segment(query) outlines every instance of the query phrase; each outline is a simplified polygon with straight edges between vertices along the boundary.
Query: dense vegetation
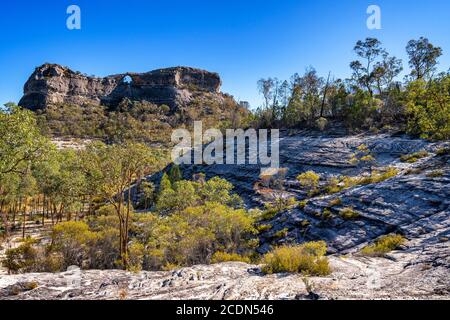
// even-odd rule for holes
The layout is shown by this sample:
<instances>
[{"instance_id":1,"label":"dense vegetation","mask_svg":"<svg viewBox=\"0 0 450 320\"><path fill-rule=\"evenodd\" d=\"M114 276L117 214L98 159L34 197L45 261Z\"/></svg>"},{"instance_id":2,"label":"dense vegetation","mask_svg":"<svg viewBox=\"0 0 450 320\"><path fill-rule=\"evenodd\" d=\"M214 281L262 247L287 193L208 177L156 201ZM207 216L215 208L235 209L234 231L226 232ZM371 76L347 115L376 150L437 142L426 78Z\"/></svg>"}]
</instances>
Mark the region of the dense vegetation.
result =
<instances>
[{"instance_id":1,"label":"dense vegetation","mask_svg":"<svg viewBox=\"0 0 450 320\"><path fill-rule=\"evenodd\" d=\"M20 230L23 242L17 247L7 251L3 264L12 272L63 270L73 264L88 268L116 268L157 270L222 260L250 259L258 242L254 237L256 230L254 225L256 217L242 208L242 200L232 192L233 186L225 180L218 178L207 180L200 174L195 181L182 180L182 173L176 165L162 176L159 188L142 178L160 171L167 165L167 156L164 150L148 147L143 144L128 141L120 144L91 143L78 150L72 149L59 150L44 136L40 134L35 116L31 112L10 104L0 112L0 127L2 131L0 161L0 210L2 217L1 236L8 239L11 232ZM46 226L51 230L50 241L33 239L27 232L30 225ZM136 208L142 209L136 214Z\"/></svg>"},{"instance_id":2,"label":"dense vegetation","mask_svg":"<svg viewBox=\"0 0 450 320\"><path fill-rule=\"evenodd\" d=\"M442 54L441 48L433 46L426 37L410 41L406 48L409 59L410 73L403 82L396 80L403 69L402 61L390 55L378 39L368 38L363 41L358 41L354 49L358 59L349 63L353 74L350 79L332 79L330 74L326 80L318 75L315 69L310 66L303 75L294 74L289 81L281 81L275 78L261 79L258 83L259 89L264 98L264 105L257 110L253 117L253 125L258 127L287 128L315 128L324 130L333 125L343 126L352 131L359 130L376 130L393 127L404 130L413 135L434 139L448 139L450 135L450 72L445 72L436 74L438 59Z\"/></svg>"},{"instance_id":3,"label":"dense vegetation","mask_svg":"<svg viewBox=\"0 0 450 320\"><path fill-rule=\"evenodd\" d=\"M355 51L359 59L351 62L352 78L345 80L322 79L312 67L302 76L295 74L290 82L264 78L257 83L266 102L252 114L239 106L227 95L221 102L206 96L194 96L188 108L176 110L143 102L125 100L114 110L96 106L51 106L36 114L9 103L0 111L0 237L8 241L13 233L21 235L21 244L8 250L2 263L11 272L60 271L71 265L98 269L121 268L132 270L168 270L176 267L229 261L262 262L264 273L299 272L309 275L325 275L330 273L324 242L278 247L262 257L257 256L258 233L270 230L271 226L263 223L282 211L297 207L304 208L308 203L284 196L286 169L280 169L276 175L261 176L258 188L272 191L274 198L264 211L244 209L242 201L228 181L216 177L208 180L201 173L186 181L177 165L168 166L168 151L158 145L165 145L173 128L191 125L194 120L203 119L206 126L218 126L222 128L254 127L275 128L314 128L325 130L332 126L346 127L350 130L375 130L392 126L426 139L450 139L450 72L436 74L438 59L443 51L424 38L408 42L407 50L411 72L402 83L396 80L403 68L401 61L389 55L377 39L369 38L356 44ZM368 174L360 177L335 176L325 179L312 170L298 175L297 180L307 199L318 195L333 194L354 186L380 182L398 175L398 171L391 167L374 169L376 161L368 147L362 144L355 150L351 163L365 168ZM399 236L386 236L362 250L365 255L381 255L401 245L404 239ZM78 148L58 149L49 139L54 136L63 136L94 139ZM32 238L28 230L33 225L49 230L49 237L42 239ZM335 197L321 214L324 221L334 217L330 207L342 205L341 199ZM351 207L339 209L341 219L350 220L358 218L360 214ZM425 151L402 156L402 161L411 163L428 156ZM148 180L144 177L163 172L158 184ZM273 239L285 238L288 230L282 229L273 234ZM306 220L301 223L304 228L310 222ZM443 174L437 170L433 175Z\"/></svg>"},{"instance_id":4,"label":"dense vegetation","mask_svg":"<svg viewBox=\"0 0 450 320\"><path fill-rule=\"evenodd\" d=\"M85 105L81 106L73 105L49 105L43 110L37 110L38 125L47 136L97 139L109 143L120 143L131 140L145 143L162 144L166 145L170 143L172 130L179 127L185 127L190 128L194 121L202 120L205 126L212 127L237 128L243 125L242 121L247 118L248 111L237 104L231 96L224 95L222 101L207 93L202 92L193 95L192 99L188 106L173 111L166 105L157 105L144 101L132 101L126 98L120 102L116 108L108 108L104 106Z\"/></svg>"}]
</instances>

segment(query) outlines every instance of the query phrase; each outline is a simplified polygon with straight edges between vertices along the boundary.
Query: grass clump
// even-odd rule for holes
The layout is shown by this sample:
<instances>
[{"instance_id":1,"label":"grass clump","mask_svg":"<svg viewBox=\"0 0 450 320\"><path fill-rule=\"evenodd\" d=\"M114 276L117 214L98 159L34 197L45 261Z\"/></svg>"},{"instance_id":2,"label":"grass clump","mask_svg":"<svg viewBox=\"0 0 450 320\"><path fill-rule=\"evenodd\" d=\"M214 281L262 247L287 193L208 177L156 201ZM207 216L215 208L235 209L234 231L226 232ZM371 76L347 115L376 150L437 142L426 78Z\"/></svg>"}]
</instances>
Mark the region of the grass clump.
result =
<instances>
[{"instance_id":1,"label":"grass clump","mask_svg":"<svg viewBox=\"0 0 450 320\"><path fill-rule=\"evenodd\" d=\"M342 205L342 199L340 198L334 198L336 199L332 199L329 203L329 206L332 207L338 206Z\"/></svg>"},{"instance_id":2,"label":"grass clump","mask_svg":"<svg viewBox=\"0 0 450 320\"><path fill-rule=\"evenodd\" d=\"M313 171L308 171L297 176L297 179L300 184L310 197L314 195L317 191L317 186L318 188L320 178L321 178L319 174L318 174Z\"/></svg>"},{"instance_id":3,"label":"grass clump","mask_svg":"<svg viewBox=\"0 0 450 320\"><path fill-rule=\"evenodd\" d=\"M211 263L213 263L213 264L225 262L239 262L250 263L252 260L248 257L240 255L236 253L217 252L212 256Z\"/></svg>"},{"instance_id":4,"label":"grass clump","mask_svg":"<svg viewBox=\"0 0 450 320\"><path fill-rule=\"evenodd\" d=\"M273 226L270 224L264 224L257 226L257 230L260 234L261 233L271 230Z\"/></svg>"},{"instance_id":5,"label":"grass clump","mask_svg":"<svg viewBox=\"0 0 450 320\"><path fill-rule=\"evenodd\" d=\"M322 219L324 220L328 220L332 218L332 212L328 209L324 209L322 213Z\"/></svg>"},{"instance_id":6,"label":"grass clump","mask_svg":"<svg viewBox=\"0 0 450 320\"><path fill-rule=\"evenodd\" d=\"M322 240L317 242L310 242L294 246L284 246L276 248L271 252L265 255L262 260L263 266L262 271L267 274L282 273L300 273L311 276L325 276L330 274L331 270L328 259L325 256L327 249L326 243Z\"/></svg>"},{"instance_id":7,"label":"grass clump","mask_svg":"<svg viewBox=\"0 0 450 320\"><path fill-rule=\"evenodd\" d=\"M432 178L442 177L444 174L445 173L441 170L435 170L431 172L426 175L427 177Z\"/></svg>"},{"instance_id":8,"label":"grass clump","mask_svg":"<svg viewBox=\"0 0 450 320\"><path fill-rule=\"evenodd\" d=\"M414 163L418 161L418 160L426 157L430 154L427 151L423 150L418 152L417 152L407 155L402 155L399 159L403 162L410 163Z\"/></svg>"},{"instance_id":9,"label":"grass clump","mask_svg":"<svg viewBox=\"0 0 450 320\"><path fill-rule=\"evenodd\" d=\"M444 148L446 147L442 148L441 148L436 151L436 155L438 156L442 156L449 155L450 153L450 147Z\"/></svg>"},{"instance_id":10,"label":"grass clump","mask_svg":"<svg viewBox=\"0 0 450 320\"><path fill-rule=\"evenodd\" d=\"M403 236L395 234L387 235L379 238L372 244L365 247L361 250L361 253L368 256L382 256L389 252L390 252L396 249L405 242L405 238Z\"/></svg>"},{"instance_id":11,"label":"grass clump","mask_svg":"<svg viewBox=\"0 0 450 320\"><path fill-rule=\"evenodd\" d=\"M340 212L340 216L345 220L352 220L357 218L361 215L351 207L345 207L347 208L343 208Z\"/></svg>"},{"instance_id":12,"label":"grass clump","mask_svg":"<svg viewBox=\"0 0 450 320\"><path fill-rule=\"evenodd\" d=\"M273 235L274 240L275 239L279 239L287 237L289 231L288 228L283 228L285 229L280 230Z\"/></svg>"}]
</instances>

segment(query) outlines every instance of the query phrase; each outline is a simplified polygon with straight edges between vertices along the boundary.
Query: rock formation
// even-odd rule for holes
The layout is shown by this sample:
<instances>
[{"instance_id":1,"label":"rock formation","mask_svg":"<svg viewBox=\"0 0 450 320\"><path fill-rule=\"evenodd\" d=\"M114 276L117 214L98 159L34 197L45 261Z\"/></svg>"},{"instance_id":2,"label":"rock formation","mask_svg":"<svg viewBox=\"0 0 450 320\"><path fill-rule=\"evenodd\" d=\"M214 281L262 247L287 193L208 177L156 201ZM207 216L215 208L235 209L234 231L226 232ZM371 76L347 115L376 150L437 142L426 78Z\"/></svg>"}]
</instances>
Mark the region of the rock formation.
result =
<instances>
[{"instance_id":1,"label":"rock formation","mask_svg":"<svg viewBox=\"0 0 450 320\"><path fill-rule=\"evenodd\" d=\"M392 167L398 169L398 175L385 181L352 187L331 195L321 195L310 199L304 207L297 207L280 213L265 223L272 227L261 234L259 251L263 253L268 251L274 244L297 243L314 240L326 240L330 253L345 253L358 251L361 247L383 235L393 233L400 233L411 239L433 232L437 232L436 238L450 239L450 155L436 155L436 150L450 147L448 142L433 143L404 136L394 136L387 134L342 136L329 136L309 133L300 135L282 136L280 142L280 166L288 169L286 184L286 194L299 200L305 199L306 195L296 179L298 174L312 170L322 175L322 184L329 178L339 176L353 176L366 174L365 169L351 164L350 160L357 147L363 144L367 145L375 157L379 167ZM249 207L263 204L265 193L255 192L255 184L259 179L261 167L257 165L212 165L208 166L186 166L182 169L187 179L195 172L204 172L208 178L219 176L231 182L235 187L235 192L243 197ZM426 149L430 155L414 163L404 163L399 160L401 155L414 153ZM339 213L343 208L353 208L360 215L355 219L347 220L342 218ZM322 214L325 210L329 210L332 216L328 219L323 219ZM286 231L284 236L280 238L276 236L282 230ZM330 205L333 200L337 200L338 205Z\"/></svg>"},{"instance_id":2,"label":"rock formation","mask_svg":"<svg viewBox=\"0 0 450 320\"><path fill-rule=\"evenodd\" d=\"M24 86L24 95L18 105L32 110L43 109L50 104L68 104L81 105L88 104L114 107L125 98L138 101L146 101L159 105L166 104L172 108L176 108L189 102L192 92L205 92L215 94L220 94L221 80L218 74L202 70L186 67L178 67L156 70L145 73L128 73L113 75L102 78L87 76L56 64L44 64L36 69Z\"/></svg>"}]
</instances>

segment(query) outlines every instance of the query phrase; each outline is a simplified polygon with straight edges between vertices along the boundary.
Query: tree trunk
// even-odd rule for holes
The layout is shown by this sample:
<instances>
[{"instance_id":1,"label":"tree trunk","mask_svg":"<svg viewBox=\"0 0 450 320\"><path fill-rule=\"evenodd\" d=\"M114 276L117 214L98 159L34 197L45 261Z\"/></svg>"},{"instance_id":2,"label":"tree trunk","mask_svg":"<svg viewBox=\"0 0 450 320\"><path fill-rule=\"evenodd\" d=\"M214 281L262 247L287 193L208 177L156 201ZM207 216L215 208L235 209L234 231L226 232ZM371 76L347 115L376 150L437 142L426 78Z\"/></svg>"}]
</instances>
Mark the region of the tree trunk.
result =
<instances>
[{"instance_id":1,"label":"tree trunk","mask_svg":"<svg viewBox=\"0 0 450 320\"><path fill-rule=\"evenodd\" d=\"M27 198L26 196L24 202L23 217L23 221L22 232L22 236L23 240L25 238L26 230L26 221L27 211L26 213L27 209Z\"/></svg>"}]
</instances>

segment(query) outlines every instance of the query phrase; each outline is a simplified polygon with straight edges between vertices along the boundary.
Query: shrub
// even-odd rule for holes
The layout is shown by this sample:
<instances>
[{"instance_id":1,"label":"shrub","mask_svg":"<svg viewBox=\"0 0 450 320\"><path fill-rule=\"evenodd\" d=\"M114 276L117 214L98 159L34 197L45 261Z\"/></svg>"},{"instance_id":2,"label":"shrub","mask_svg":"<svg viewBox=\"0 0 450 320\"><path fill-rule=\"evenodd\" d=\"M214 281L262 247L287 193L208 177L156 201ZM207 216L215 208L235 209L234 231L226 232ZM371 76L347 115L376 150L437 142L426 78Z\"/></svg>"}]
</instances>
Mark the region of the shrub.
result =
<instances>
[{"instance_id":1,"label":"shrub","mask_svg":"<svg viewBox=\"0 0 450 320\"><path fill-rule=\"evenodd\" d=\"M133 272L137 272L142 270L143 261L144 257L144 253L145 249L143 244L139 242L135 241L129 246L128 251L128 261L129 265L128 266L128 270Z\"/></svg>"},{"instance_id":2,"label":"shrub","mask_svg":"<svg viewBox=\"0 0 450 320\"><path fill-rule=\"evenodd\" d=\"M270 224L261 224L263 225L259 225L257 228L258 232L260 233L270 230L273 226Z\"/></svg>"},{"instance_id":3,"label":"shrub","mask_svg":"<svg viewBox=\"0 0 450 320\"><path fill-rule=\"evenodd\" d=\"M398 169L397 169L393 167L389 167L375 172L370 176L370 183L379 183L383 181L387 180L398 175L399 172Z\"/></svg>"},{"instance_id":4,"label":"shrub","mask_svg":"<svg viewBox=\"0 0 450 320\"><path fill-rule=\"evenodd\" d=\"M342 199L340 198L334 198L336 199L332 199L329 203L330 208L331 207L338 206L342 205Z\"/></svg>"},{"instance_id":5,"label":"shrub","mask_svg":"<svg viewBox=\"0 0 450 320\"><path fill-rule=\"evenodd\" d=\"M341 191L342 189L339 185L340 182L338 178L334 177L333 177L328 180L326 186L325 184L325 189L326 193L331 194L337 193Z\"/></svg>"},{"instance_id":6,"label":"shrub","mask_svg":"<svg viewBox=\"0 0 450 320\"><path fill-rule=\"evenodd\" d=\"M308 200L303 200L299 202L298 205L298 206L300 209L304 209L308 203Z\"/></svg>"},{"instance_id":7,"label":"shrub","mask_svg":"<svg viewBox=\"0 0 450 320\"><path fill-rule=\"evenodd\" d=\"M63 268L67 268L68 266L75 265L82 267L85 260L89 258L88 253L89 249L93 247L93 243L96 239L96 234L90 230L87 223L80 221L69 221L60 223L54 226L52 232L52 241L51 250L58 252L62 255L63 261Z\"/></svg>"},{"instance_id":8,"label":"shrub","mask_svg":"<svg viewBox=\"0 0 450 320\"><path fill-rule=\"evenodd\" d=\"M239 262L250 263L251 261L249 257L242 256L236 253L216 252L213 256L211 260L211 263L216 264L214 263L229 262Z\"/></svg>"},{"instance_id":9,"label":"shrub","mask_svg":"<svg viewBox=\"0 0 450 320\"><path fill-rule=\"evenodd\" d=\"M5 257L2 261L2 266L8 269L8 273L30 272L37 271L39 266L38 255L38 250L34 246L37 241L31 238L27 238L16 248L6 250Z\"/></svg>"},{"instance_id":10,"label":"shrub","mask_svg":"<svg viewBox=\"0 0 450 320\"><path fill-rule=\"evenodd\" d=\"M426 176L430 178L434 178L441 177L445 174L444 173L442 170L437 170L433 171L427 174Z\"/></svg>"},{"instance_id":11,"label":"shrub","mask_svg":"<svg viewBox=\"0 0 450 320\"><path fill-rule=\"evenodd\" d=\"M145 269L159 270L169 265L176 266L188 266L196 264L207 264L211 262L211 252L226 252L231 253L252 251L257 244L254 236L257 232L254 226L255 219L243 209L235 209L219 204L209 202L202 206L188 208L179 213L175 213L167 217L154 216L146 222L142 221L145 225L141 227L145 236L140 241L146 245L146 254L144 259Z\"/></svg>"},{"instance_id":12,"label":"shrub","mask_svg":"<svg viewBox=\"0 0 450 320\"><path fill-rule=\"evenodd\" d=\"M332 218L332 212L328 209L324 209L323 213L322 214L322 219L324 220L328 220Z\"/></svg>"},{"instance_id":13,"label":"shrub","mask_svg":"<svg viewBox=\"0 0 450 320\"><path fill-rule=\"evenodd\" d=\"M400 235L392 234L390 235L383 236L378 239L372 244L363 248L361 251L362 254L370 256L382 256L387 253L391 251L396 249L405 242L405 238Z\"/></svg>"},{"instance_id":14,"label":"shrub","mask_svg":"<svg viewBox=\"0 0 450 320\"><path fill-rule=\"evenodd\" d=\"M328 124L328 120L326 118L322 117L316 120L316 125L317 127L320 131L324 131Z\"/></svg>"},{"instance_id":15,"label":"shrub","mask_svg":"<svg viewBox=\"0 0 450 320\"><path fill-rule=\"evenodd\" d=\"M305 219L306 220L302 220L300 223L301 226L303 227L307 227L311 224L310 221Z\"/></svg>"},{"instance_id":16,"label":"shrub","mask_svg":"<svg viewBox=\"0 0 450 320\"><path fill-rule=\"evenodd\" d=\"M284 246L276 248L271 252L265 255L262 260L263 265L262 270L263 272L268 274L279 273L300 273L312 276L325 276L331 273L331 271L328 260L325 256L327 249L326 243L323 240L318 242L311 242L295 246Z\"/></svg>"},{"instance_id":17,"label":"shrub","mask_svg":"<svg viewBox=\"0 0 450 320\"><path fill-rule=\"evenodd\" d=\"M438 156L442 156L449 155L450 153L450 147L444 147L442 148L441 148L436 151L436 155Z\"/></svg>"},{"instance_id":18,"label":"shrub","mask_svg":"<svg viewBox=\"0 0 450 320\"><path fill-rule=\"evenodd\" d=\"M403 162L410 163L414 163L418 161L418 160L429 156L429 154L427 151L423 150L418 152L417 152L407 155L402 155L399 159Z\"/></svg>"},{"instance_id":19,"label":"shrub","mask_svg":"<svg viewBox=\"0 0 450 320\"><path fill-rule=\"evenodd\" d=\"M406 92L406 107L408 116L407 129L408 133L418 135L423 138L439 140L445 140L450 138L450 97L449 93L450 83L450 75L444 73L429 81L421 80L414 81L409 83Z\"/></svg>"},{"instance_id":20,"label":"shrub","mask_svg":"<svg viewBox=\"0 0 450 320\"><path fill-rule=\"evenodd\" d=\"M288 234L289 230L286 228L283 229L278 231L274 233L273 237L274 239L278 239L285 238Z\"/></svg>"},{"instance_id":21,"label":"shrub","mask_svg":"<svg viewBox=\"0 0 450 320\"><path fill-rule=\"evenodd\" d=\"M347 207L340 210L340 214L343 219L346 220L352 220L357 218L361 215L359 213L355 211L352 207Z\"/></svg>"},{"instance_id":22,"label":"shrub","mask_svg":"<svg viewBox=\"0 0 450 320\"><path fill-rule=\"evenodd\" d=\"M312 195L318 186L320 178L320 175L319 175L313 171L308 171L297 176L297 179L302 187L307 191L310 196Z\"/></svg>"}]
</instances>

